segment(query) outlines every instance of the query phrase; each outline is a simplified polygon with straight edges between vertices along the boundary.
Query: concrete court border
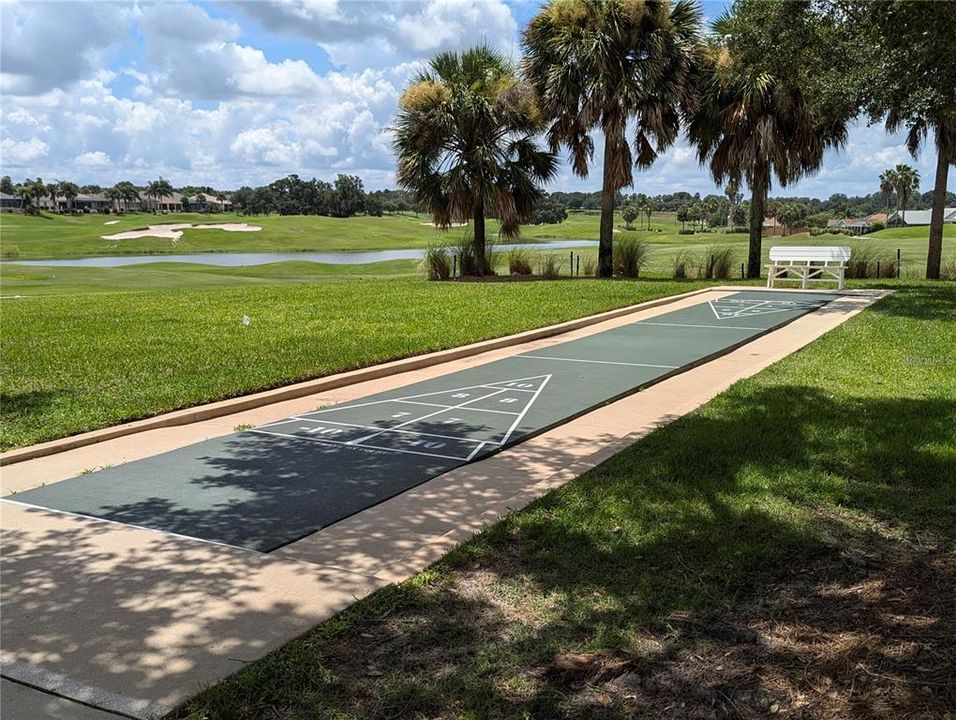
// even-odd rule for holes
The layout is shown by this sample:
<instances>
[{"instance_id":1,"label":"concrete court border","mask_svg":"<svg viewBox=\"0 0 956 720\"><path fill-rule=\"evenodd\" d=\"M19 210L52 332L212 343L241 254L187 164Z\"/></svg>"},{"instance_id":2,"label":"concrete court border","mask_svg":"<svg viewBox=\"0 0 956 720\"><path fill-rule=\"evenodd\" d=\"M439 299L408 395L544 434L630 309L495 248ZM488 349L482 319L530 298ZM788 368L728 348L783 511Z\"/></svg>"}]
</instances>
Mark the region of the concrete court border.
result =
<instances>
[{"instance_id":1,"label":"concrete court border","mask_svg":"<svg viewBox=\"0 0 956 720\"><path fill-rule=\"evenodd\" d=\"M218 575L219 587L204 591L194 579L171 595L156 597L134 583L122 600L145 600L174 615L168 627L144 627L129 609L95 608L99 598L87 597L69 607L70 612L50 612L60 627L44 627L46 633L73 633L71 640L81 651L64 659L89 661L75 672L46 646L4 655L4 673L30 683L27 673L67 676L70 682L46 689L138 717L161 713L188 699L203 684L212 683L241 668L234 658L258 658L378 588L409 577L488 524L593 467L652 430L701 405L740 378L749 376L805 345L888 293L848 293L828 305L709 363L588 414L482 462L460 468L267 556L245 551L235 552L190 539L165 537L160 533L3 505L4 530L22 534L19 540L25 552L40 546L43 558L81 546L72 556L98 556L99 568L77 576L80 581L104 575L120 583L131 566L139 573L177 571L186 561ZM136 637L115 649L101 637L99 622L118 623ZM229 621L229 637L211 638L206 616ZM69 594L69 583L59 585L40 558L38 570L56 594ZM76 615L93 612L91 627L76 628ZM156 673L159 666L185 668L181 673ZM237 612L237 607L257 609L252 616ZM52 457L30 463L47 465ZM403 384L415 379L390 378Z\"/></svg>"},{"instance_id":2,"label":"concrete court border","mask_svg":"<svg viewBox=\"0 0 956 720\"><path fill-rule=\"evenodd\" d=\"M158 428L190 424L354 384L409 371L439 365L446 362L557 335L644 310L668 304L714 290L727 289L722 287L709 287L640 303L519 333L392 361L214 402L181 409L142 419L115 425L0 453L0 467L124 436ZM759 286L741 286L741 288L760 290Z\"/></svg>"}]
</instances>

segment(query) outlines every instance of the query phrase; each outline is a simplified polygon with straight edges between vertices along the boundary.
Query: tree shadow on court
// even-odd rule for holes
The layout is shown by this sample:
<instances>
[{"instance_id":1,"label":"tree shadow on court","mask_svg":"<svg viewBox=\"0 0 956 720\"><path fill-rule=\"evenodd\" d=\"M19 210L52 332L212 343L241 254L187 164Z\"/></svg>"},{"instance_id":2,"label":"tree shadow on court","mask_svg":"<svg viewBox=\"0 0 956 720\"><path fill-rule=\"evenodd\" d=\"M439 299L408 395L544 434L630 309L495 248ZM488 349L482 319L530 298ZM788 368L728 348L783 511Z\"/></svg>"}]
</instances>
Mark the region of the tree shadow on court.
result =
<instances>
[{"instance_id":1,"label":"tree shadow on court","mask_svg":"<svg viewBox=\"0 0 956 720\"><path fill-rule=\"evenodd\" d=\"M867 399L841 397L793 384L742 390L662 429L580 478L485 531L415 581L382 591L202 697L192 707L212 717L302 717L410 718L435 716L584 718L599 717L858 717L941 716L956 700L949 659L956 650L956 626L950 609L956 597L956 568L951 551L954 529L956 402L940 399ZM284 678L291 664L298 668L295 682ZM538 452L541 457L563 450L552 445Z\"/></svg>"},{"instance_id":2,"label":"tree shadow on court","mask_svg":"<svg viewBox=\"0 0 956 720\"><path fill-rule=\"evenodd\" d=\"M108 469L64 483L24 493L17 499L42 505L52 500L57 508L94 514L107 519L268 552L388 499L466 462L467 456L478 444L450 441L450 447L432 447L437 438L392 435L377 441L384 449L324 443L307 437L289 438L247 432L209 442L202 457L180 456L158 457ZM461 421L454 431L463 437L487 437L495 428ZM438 435L449 431L440 421L416 423L416 431ZM84 507L85 495L91 492L110 503L93 513ZM394 451L387 446L391 443L408 450L408 443L425 441L412 452ZM373 422L369 427L388 430L388 422ZM168 483L155 482L168 473L174 477ZM440 453L455 453L445 458ZM165 495L157 494L160 485Z\"/></svg>"}]
</instances>

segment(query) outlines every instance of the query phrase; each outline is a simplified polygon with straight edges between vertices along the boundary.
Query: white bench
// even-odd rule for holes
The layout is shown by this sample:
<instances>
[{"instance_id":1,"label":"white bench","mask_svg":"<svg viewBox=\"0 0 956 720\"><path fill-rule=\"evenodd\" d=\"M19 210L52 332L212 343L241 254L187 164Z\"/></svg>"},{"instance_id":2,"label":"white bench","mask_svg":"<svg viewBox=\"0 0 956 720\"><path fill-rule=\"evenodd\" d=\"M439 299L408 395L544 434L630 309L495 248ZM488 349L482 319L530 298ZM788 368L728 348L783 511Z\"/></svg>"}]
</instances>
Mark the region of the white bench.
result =
<instances>
[{"instance_id":1,"label":"white bench","mask_svg":"<svg viewBox=\"0 0 956 720\"><path fill-rule=\"evenodd\" d=\"M809 282L836 281L840 290L844 288L845 270L851 254L851 248L844 246L775 246L770 249L769 257L771 262L768 266L767 288L773 288L775 280L788 279L783 276L795 273L800 281L803 289L808 287Z\"/></svg>"}]
</instances>

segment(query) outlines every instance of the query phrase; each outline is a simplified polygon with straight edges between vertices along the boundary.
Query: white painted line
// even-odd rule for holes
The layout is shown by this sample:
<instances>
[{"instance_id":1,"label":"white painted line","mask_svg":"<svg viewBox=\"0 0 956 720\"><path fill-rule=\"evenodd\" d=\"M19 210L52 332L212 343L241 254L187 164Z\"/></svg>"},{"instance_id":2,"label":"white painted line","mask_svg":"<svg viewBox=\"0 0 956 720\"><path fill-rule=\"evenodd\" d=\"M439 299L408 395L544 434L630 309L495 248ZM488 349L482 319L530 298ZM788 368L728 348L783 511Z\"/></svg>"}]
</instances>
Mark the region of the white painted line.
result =
<instances>
[{"instance_id":1,"label":"white painted line","mask_svg":"<svg viewBox=\"0 0 956 720\"><path fill-rule=\"evenodd\" d=\"M675 323L644 321L640 321L634 324L635 326L644 325L649 325L675 327L685 327L711 329L729 329L738 330L759 331L767 329L765 328L752 327L744 326L713 325L699 324Z\"/></svg>"},{"instance_id":2,"label":"white painted line","mask_svg":"<svg viewBox=\"0 0 956 720\"><path fill-rule=\"evenodd\" d=\"M485 444L501 444L497 442L489 440L480 440L468 437L447 435L406 430L394 428L383 428L372 426L323 420L318 420L296 416L276 424L284 424L294 421L302 421L323 424L344 426L376 431L380 430L385 433L394 431L400 433L430 437L457 441L478 442ZM275 425L273 424L261 427L270 427Z\"/></svg>"},{"instance_id":3,"label":"white painted line","mask_svg":"<svg viewBox=\"0 0 956 720\"><path fill-rule=\"evenodd\" d=\"M513 357L532 359L538 359L585 363L616 365L651 368L666 369L676 369L682 366L661 365L638 363L634 363L611 361L606 361L583 359L579 359L533 355L518 355Z\"/></svg>"},{"instance_id":4,"label":"white painted line","mask_svg":"<svg viewBox=\"0 0 956 720\"><path fill-rule=\"evenodd\" d=\"M0 499L0 501L22 506L28 508L41 510L64 516L94 520L147 531L159 532L166 535L249 552L260 553L244 546L234 545L219 541L215 541L165 530L161 528L136 524L104 517L43 506L12 499L8 496Z\"/></svg>"},{"instance_id":5,"label":"white painted line","mask_svg":"<svg viewBox=\"0 0 956 720\"><path fill-rule=\"evenodd\" d=\"M477 454L485 445L487 443L483 442L478 445L475 448L467 457L467 461L471 461ZM496 442L491 444L497 444Z\"/></svg>"},{"instance_id":6,"label":"white painted line","mask_svg":"<svg viewBox=\"0 0 956 720\"><path fill-rule=\"evenodd\" d=\"M504 445L512 434L545 387L553 375L549 374L545 378L533 396L528 402L525 407L512 424L501 440L501 444Z\"/></svg>"},{"instance_id":7,"label":"white painted line","mask_svg":"<svg viewBox=\"0 0 956 720\"><path fill-rule=\"evenodd\" d=\"M371 445L358 445L346 442L332 440L325 438L307 437L296 435L259 430L251 430L250 432L320 444L331 444L350 448L363 450L370 449L382 451L409 454L435 458L462 461L468 460L465 457L444 455ZM471 440L461 440L464 442L479 442Z\"/></svg>"},{"instance_id":8,"label":"white painted line","mask_svg":"<svg viewBox=\"0 0 956 720\"><path fill-rule=\"evenodd\" d=\"M424 416L409 420L398 424L388 430L394 430L444 413L450 410L466 408L470 404L507 392L505 388L499 388L492 392L457 405L440 409ZM381 430L364 437L350 441L349 444L358 445L387 431Z\"/></svg>"},{"instance_id":9,"label":"white painted line","mask_svg":"<svg viewBox=\"0 0 956 720\"><path fill-rule=\"evenodd\" d=\"M481 408L473 408L465 407L463 408L457 408L467 412L488 413L511 415L518 415L519 413L508 411L504 411ZM392 402L397 402L405 404L420 405L435 407L444 407L447 409L451 409L455 406L446 406L430 403L426 403L414 401L402 400L396 400Z\"/></svg>"},{"instance_id":10,"label":"white painted line","mask_svg":"<svg viewBox=\"0 0 956 720\"><path fill-rule=\"evenodd\" d=\"M476 386L489 389L502 389L514 392L535 393L535 390L530 390L518 388L505 387L503 388L497 385L483 385L481 386Z\"/></svg>"}]
</instances>

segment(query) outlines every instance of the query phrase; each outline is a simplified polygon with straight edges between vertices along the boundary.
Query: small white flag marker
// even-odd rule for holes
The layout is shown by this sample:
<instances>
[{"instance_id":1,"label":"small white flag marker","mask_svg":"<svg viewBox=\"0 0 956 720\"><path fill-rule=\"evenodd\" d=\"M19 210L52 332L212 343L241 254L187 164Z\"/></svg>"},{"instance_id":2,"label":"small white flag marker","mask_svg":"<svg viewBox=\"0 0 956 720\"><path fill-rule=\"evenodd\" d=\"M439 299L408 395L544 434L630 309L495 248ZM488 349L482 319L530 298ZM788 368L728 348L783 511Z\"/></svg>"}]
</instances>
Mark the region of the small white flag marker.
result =
<instances>
[{"instance_id":1,"label":"small white flag marker","mask_svg":"<svg viewBox=\"0 0 956 720\"><path fill-rule=\"evenodd\" d=\"M250 320L249 316L245 315L243 315L242 319L242 323L244 326L248 326L250 324Z\"/></svg>"}]
</instances>

